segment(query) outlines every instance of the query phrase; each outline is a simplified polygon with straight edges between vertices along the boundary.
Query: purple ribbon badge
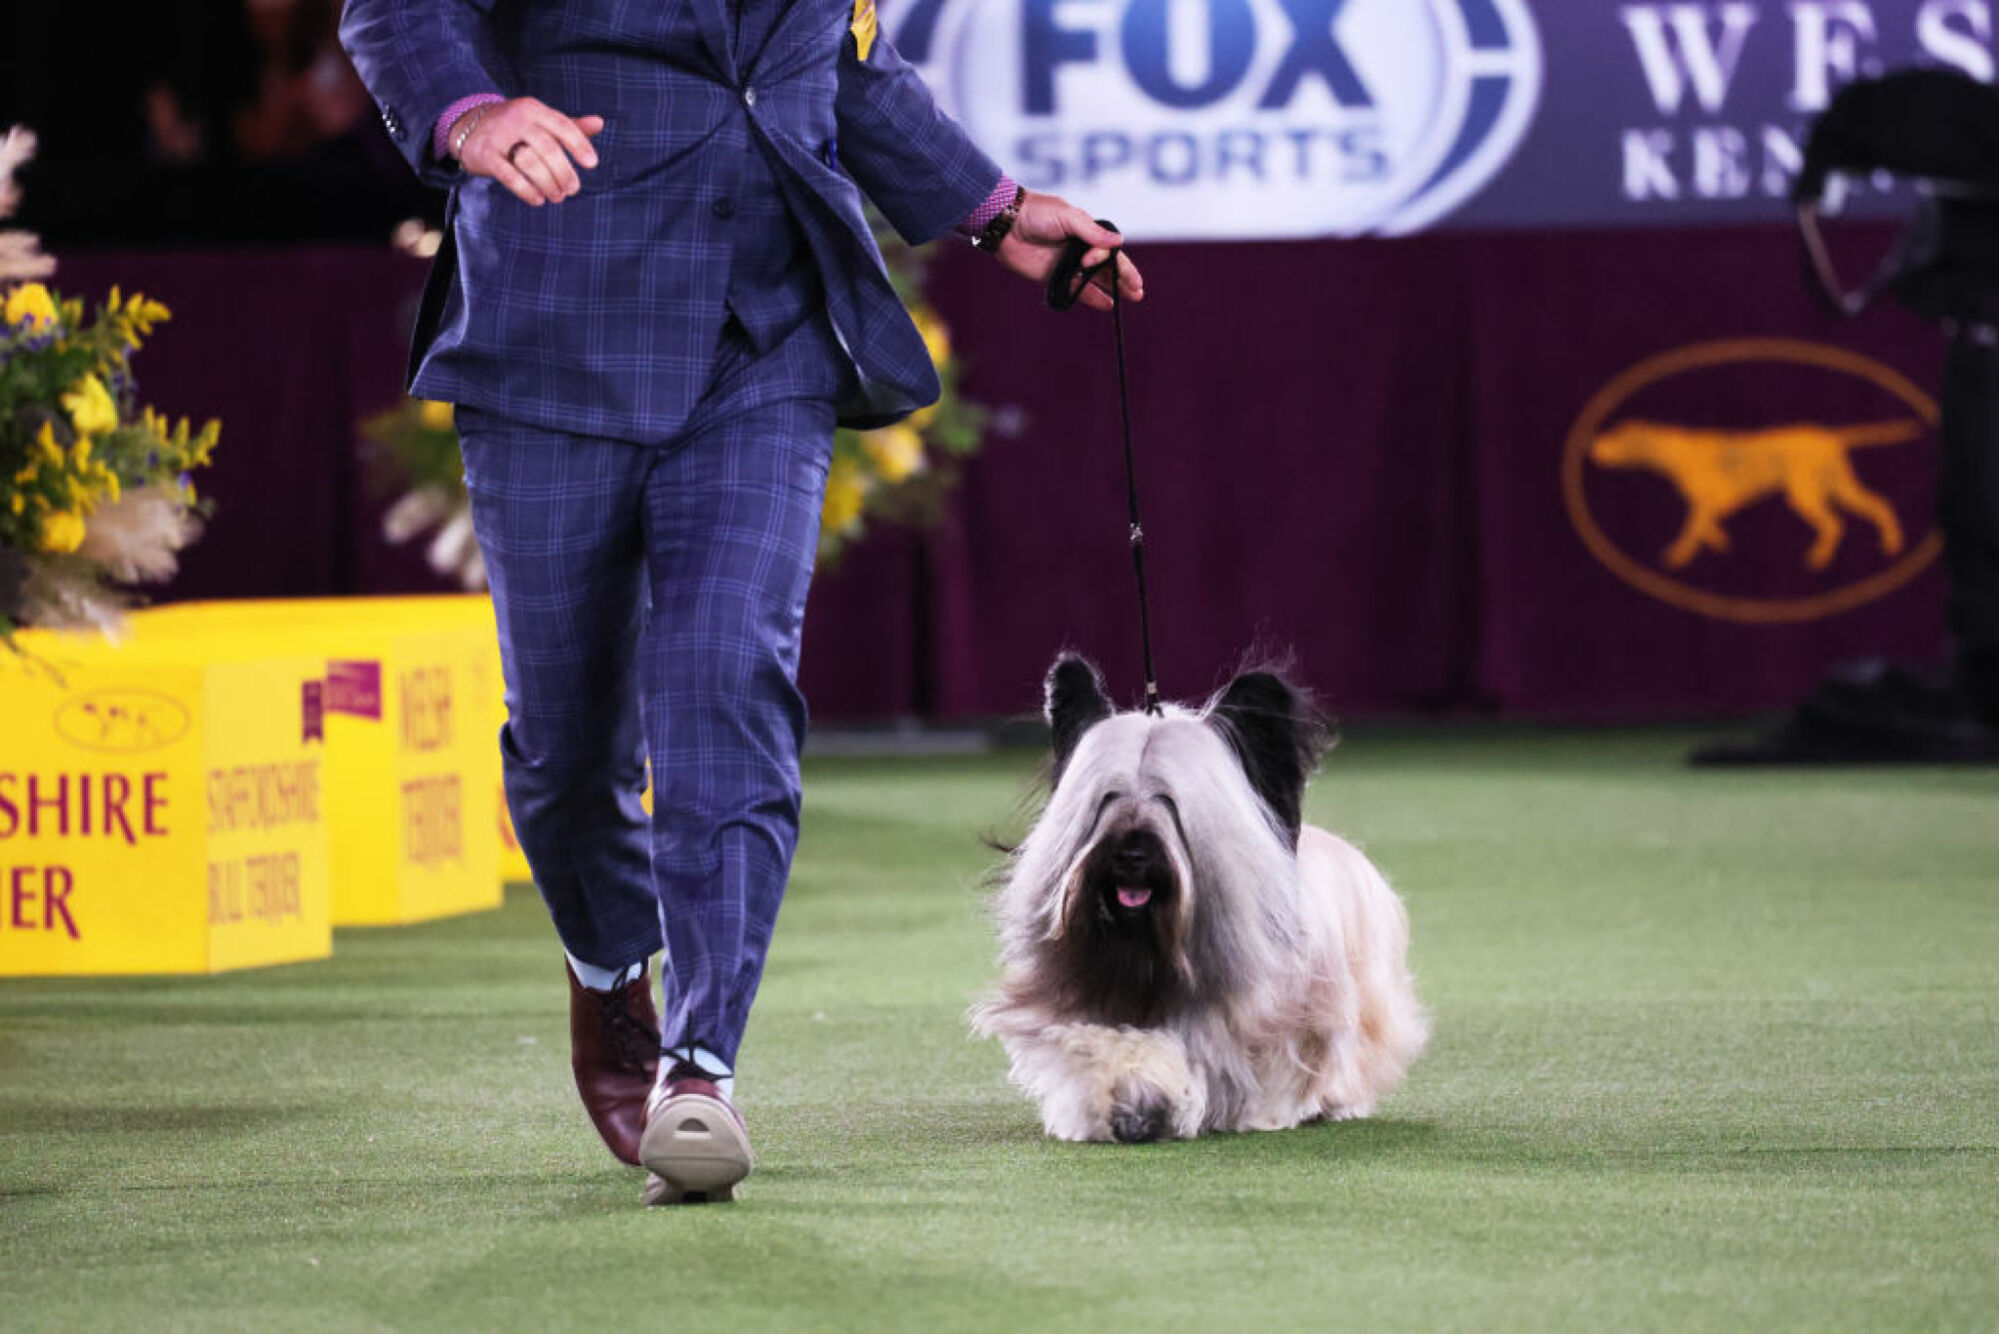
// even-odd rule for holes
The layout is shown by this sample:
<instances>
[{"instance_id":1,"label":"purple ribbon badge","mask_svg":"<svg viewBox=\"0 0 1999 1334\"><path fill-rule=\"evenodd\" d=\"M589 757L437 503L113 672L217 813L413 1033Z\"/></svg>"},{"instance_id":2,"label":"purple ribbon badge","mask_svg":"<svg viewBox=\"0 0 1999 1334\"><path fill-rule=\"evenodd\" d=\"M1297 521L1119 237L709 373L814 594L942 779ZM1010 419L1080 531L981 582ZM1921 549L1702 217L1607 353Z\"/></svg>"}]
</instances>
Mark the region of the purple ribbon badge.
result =
<instances>
[{"instance_id":1,"label":"purple ribbon badge","mask_svg":"<svg viewBox=\"0 0 1999 1334\"><path fill-rule=\"evenodd\" d=\"M302 744L316 740L325 743L325 683L320 680L310 680L302 684Z\"/></svg>"}]
</instances>

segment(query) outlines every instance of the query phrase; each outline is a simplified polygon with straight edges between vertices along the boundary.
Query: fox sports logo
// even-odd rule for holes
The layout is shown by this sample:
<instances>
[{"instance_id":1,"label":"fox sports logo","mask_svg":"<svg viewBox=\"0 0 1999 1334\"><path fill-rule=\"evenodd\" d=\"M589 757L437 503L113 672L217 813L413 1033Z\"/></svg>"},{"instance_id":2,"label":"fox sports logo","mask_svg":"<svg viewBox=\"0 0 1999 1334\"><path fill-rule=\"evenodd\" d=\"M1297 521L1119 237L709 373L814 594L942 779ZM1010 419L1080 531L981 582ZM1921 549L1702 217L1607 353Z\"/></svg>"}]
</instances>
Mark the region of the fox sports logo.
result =
<instances>
[{"instance_id":1,"label":"fox sports logo","mask_svg":"<svg viewBox=\"0 0 1999 1334\"><path fill-rule=\"evenodd\" d=\"M1472 197L1505 166L1531 122L1541 87L1541 52L1525 0L905 0L885 2L899 51L919 67L974 138L1028 187L1067 193L1143 239L1188 239L1406 233L1426 227Z\"/></svg>"}]
</instances>

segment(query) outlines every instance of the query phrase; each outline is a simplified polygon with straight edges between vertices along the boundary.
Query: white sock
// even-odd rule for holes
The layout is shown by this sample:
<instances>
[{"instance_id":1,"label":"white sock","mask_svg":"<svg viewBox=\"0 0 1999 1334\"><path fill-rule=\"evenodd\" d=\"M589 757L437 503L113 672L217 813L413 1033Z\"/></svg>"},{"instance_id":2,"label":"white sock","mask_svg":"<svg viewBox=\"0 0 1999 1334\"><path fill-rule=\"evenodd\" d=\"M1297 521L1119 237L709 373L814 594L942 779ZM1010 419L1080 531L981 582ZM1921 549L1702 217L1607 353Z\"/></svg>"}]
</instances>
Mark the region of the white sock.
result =
<instances>
[{"instance_id":1,"label":"white sock","mask_svg":"<svg viewBox=\"0 0 1999 1334\"><path fill-rule=\"evenodd\" d=\"M695 1045L667 1049L662 1054L662 1074L674 1061L684 1061L694 1066L715 1083L725 1099L733 1102L734 1076L730 1066L704 1046Z\"/></svg>"},{"instance_id":2,"label":"white sock","mask_svg":"<svg viewBox=\"0 0 1999 1334\"><path fill-rule=\"evenodd\" d=\"M600 992L610 992L629 984L643 972L646 961L642 960L627 967L619 969L605 969L584 962L565 951L570 966L579 982L587 989Z\"/></svg>"}]
</instances>

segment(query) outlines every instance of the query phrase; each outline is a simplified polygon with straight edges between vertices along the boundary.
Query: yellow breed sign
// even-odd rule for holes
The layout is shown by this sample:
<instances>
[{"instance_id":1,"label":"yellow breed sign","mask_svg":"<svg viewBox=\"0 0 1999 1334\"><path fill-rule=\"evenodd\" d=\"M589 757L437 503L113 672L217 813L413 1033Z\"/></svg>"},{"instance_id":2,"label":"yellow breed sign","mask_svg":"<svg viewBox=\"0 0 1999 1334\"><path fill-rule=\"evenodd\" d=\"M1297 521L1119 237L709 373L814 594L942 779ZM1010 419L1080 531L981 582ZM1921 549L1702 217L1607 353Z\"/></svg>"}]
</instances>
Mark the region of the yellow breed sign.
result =
<instances>
[{"instance_id":1,"label":"yellow breed sign","mask_svg":"<svg viewBox=\"0 0 1999 1334\"><path fill-rule=\"evenodd\" d=\"M533 873L521 846L506 802L503 779L496 777L499 793L496 808L499 842L498 863L503 882L533 882ZM495 721L504 721L507 716L504 685L499 664L497 639L495 630L491 687Z\"/></svg>"},{"instance_id":2,"label":"yellow breed sign","mask_svg":"<svg viewBox=\"0 0 1999 1334\"><path fill-rule=\"evenodd\" d=\"M317 726L318 663L297 657L232 657L186 645L116 648L102 641L26 632L21 643L40 667L0 654L0 976L208 972L324 957L331 949L324 743Z\"/></svg>"},{"instance_id":3,"label":"yellow breed sign","mask_svg":"<svg viewBox=\"0 0 1999 1334\"><path fill-rule=\"evenodd\" d=\"M436 597L201 603L158 609L131 618L138 642L166 639L312 653L322 673L327 762L326 803L332 833L333 923L341 926L403 923L498 907L502 898L497 837L499 784L491 615L484 598Z\"/></svg>"}]
</instances>

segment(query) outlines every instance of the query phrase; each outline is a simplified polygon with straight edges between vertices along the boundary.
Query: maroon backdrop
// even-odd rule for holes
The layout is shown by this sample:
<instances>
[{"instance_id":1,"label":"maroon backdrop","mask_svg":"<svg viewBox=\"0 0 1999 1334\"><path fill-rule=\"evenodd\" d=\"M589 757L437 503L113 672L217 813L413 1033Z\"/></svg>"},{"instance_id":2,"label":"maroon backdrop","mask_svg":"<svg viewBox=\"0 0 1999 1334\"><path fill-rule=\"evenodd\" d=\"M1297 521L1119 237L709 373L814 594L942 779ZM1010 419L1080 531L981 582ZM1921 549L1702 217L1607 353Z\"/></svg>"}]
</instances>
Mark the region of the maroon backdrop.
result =
<instances>
[{"instance_id":1,"label":"maroon backdrop","mask_svg":"<svg viewBox=\"0 0 1999 1334\"><path fill-rule=\"evenodd\" d=\"M1203 693L1253 644L1288 650L1340 713L1486 708L1537 716L1629 717L1742 712L1788 701L1834 660L1878 652L1927 659L1942 646L1942 582L1932 552L1933 393L1943 351L1937 334L1894 309L1837 323L1805 300L1793 242L1782 229L1751 228L1147 248L1148 303L1130 312L1128 331L1162 688L1173 696ZM821 579L809 621L805 673L818 718L978 717L1031 711L1049 658L1065 645L1097 656L1122 694L1134 693L1140 674L1108 325L1101 318L1041 310L1032 291L972 253L955 250L936 266L933 291L969 369L966 390L1020 423L970 464L943 524L927 534L879 531ZM421 263L376 251L318 250L242 254L92 254L64 258L59 284L72 293L143 287L177 312L136 366L145 396L167 411L224 417L223 446L207 486L220 508L173 596L306 595L435 587L416 550L387 547L357 453L357 420L394 402ZM1906 531L1904 551L1889 555L1874 524L1837 504L1847 529L1825 570L1805 566L1813 531L1774 490L1721 520L1729 546L1671 570L1662 556L1687 507L1665 472L1603 466L1576 425L1588 413L1599 431L1635 417L1708 433L1797 424L1916 423L1920 439L1845 452L1858 483L1890 504ZM1676 447L1693 486L1724 484L1715 436ZM1887 244L1877 228L1845 238L1843 259L1857 268Z\"/></svg>"}]
</instances>

